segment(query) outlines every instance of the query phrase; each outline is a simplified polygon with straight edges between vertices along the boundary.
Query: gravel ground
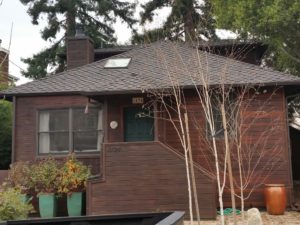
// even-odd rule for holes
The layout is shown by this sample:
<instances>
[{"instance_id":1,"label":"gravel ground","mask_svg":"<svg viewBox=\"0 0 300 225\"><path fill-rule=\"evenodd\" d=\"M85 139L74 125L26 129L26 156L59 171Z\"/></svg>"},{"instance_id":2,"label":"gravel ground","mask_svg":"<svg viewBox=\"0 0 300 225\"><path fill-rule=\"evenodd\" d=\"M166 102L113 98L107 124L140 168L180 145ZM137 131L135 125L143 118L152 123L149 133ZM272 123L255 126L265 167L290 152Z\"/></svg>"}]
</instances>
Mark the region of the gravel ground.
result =
<instances>
[{"instance_id":1,"label":"gravel ground","mask_svg":"<svg viewBox=\"0 0 300 225\"><path fill-rule=\"evenodd\" d=\"M300 212L289 211L282 215L278 216L274 216L270 215L265 212L262 212L261 214L263 221L264 225L300 225ZM201 221L201 225L220 225L220 223L217 218L217 220L209 220ZM231 216L228 216L226 217L227 225L229 225L233 224ZM246 222L244 223L241 222L241 218L242 217L238 216L238 224L240 225L244 225L248 224ZM185 221L184 225L189 225L189 221ZM194 222L194 225L197 225L197 222Z\"/></svg>"}]
</instances>

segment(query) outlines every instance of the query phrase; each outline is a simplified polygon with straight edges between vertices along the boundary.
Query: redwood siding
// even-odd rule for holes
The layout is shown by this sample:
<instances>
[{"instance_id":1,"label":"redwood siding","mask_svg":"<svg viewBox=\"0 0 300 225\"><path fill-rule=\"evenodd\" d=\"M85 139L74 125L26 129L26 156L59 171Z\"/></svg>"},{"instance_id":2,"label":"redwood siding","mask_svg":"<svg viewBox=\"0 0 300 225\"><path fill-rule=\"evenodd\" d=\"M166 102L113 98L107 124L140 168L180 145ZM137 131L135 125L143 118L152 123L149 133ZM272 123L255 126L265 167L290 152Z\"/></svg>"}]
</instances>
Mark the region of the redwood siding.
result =
<instances>
[{"instance_id":1,"label":"redwood siding","mask_svg":"<svg viewBox=\"0 0 300 225\"><path fill-rule=\"evenodd\" d=\"M116 213L149 212L163 211L184 210L188 213L188 193L184 159L174 152L156 142L146 142L142 143L118 143L105 145L104 152L105 171L103 181L91 181L88 186L87 192L91 194L88 199L88 207L87 211L89 215L107 214ZM201 218L214 218L216 215L216 189L215 182L201 173L197 169L195 170L196 176Z\"/></svg>"},{"instance_id":2,"label":"redwood siding","mask_svg":"<svg viewBox=\"0 0 300 225\"><path fill-rule=\"evenodd\" d=\"M184 160L158 142L150 142L142 144L136 143L122 143L124 139L123 112L124 107L134 106L131 101L133 96L139 97L143 95L116 95L114 96L101 97L101 102L105 102L104 113L105 123L105 150L102 151L103 157L98 154L80 156L85 163L93 165L93 174L103 174L102 181L90 181L87 192L88 214L115 213L141 211L171 210L175 209L182 210L188 208ZM242 115L245 125L250 124L258 109L265 112L247 131L243 141L245 145L251 145L251 141L261 136L268 126L276 125L268 139L261 147L264 152L268 153L275 143L281 151L281 165L277 167L265 183L285 183L290 188L291 182L288 146L285 99L283 89L278 89L274 95L270 96L271 90L265 94L258 95L256 100L243 110ZM37 155L36 143L37 123L37 110L45 108L57 108L85 106L88 98L80 96L42 96L40 97L17 97L15 103L16 118L15 122L14 161L26 161L35 159ZM214 170L213 159L211 153L208 149L206 135L206 124L197 97L187 93L187 105L189 113L190 130L194 159L198 165L212 171ZM216 190L213 181L197 171L197 179L199 190L199 199L201 207L208 205L207 209L202 208L202 214L210 218L215 216ZM172 125L162 120L158 120L155 129L155 139L164 143L180 153L182 149L176 133ZM247 202L247 206L264 206L264 201L262 193L262 186L259 187ZM224 197L225 205L230 207L230 197L226 188ZM116 129L111 129L108 124L112 121L117 121L119 125ZM263 158L262 165L271 157L266 153ZM218 139L218 145L224 145L222 139ZM263 107L259 106L268 99L267 104ZM233 168L236 174L237 165L233 164ZM258 166L256 170L260 170L263 166Z\"/></svg>"},{"instance_id":3,"label":"redwood siding","mask_svg":"<svg viewBox=\"0 0 300 225\"><path fill-rule=\"evenodd\" d=\"M15 111L16 115L15 124L14 156L14 161L31 161L36 159L38 155L37 152L37 113L39 109L61 108L74 107L85 107L87 101L87 97L77 96L43 96L39 97L16 97ZM99 153L94 154L86 154L82 155L78 154L78 156L84 163L92 165L92 171L95 175L100 173L100 157ZM65 157L65 155L55 155L59 158Z\"/></svg>"},{"instance_id":4,"label":"redwood siding","mask_svg":"<svg viewBox=\"0 0 300 225\"><path fill-rule=\"evenodd\" d=\"M289 140L287 123L286 118L286 110L284 89L273 90L266 87L267 93L262 93L254 97L254 100L247 104L247 108L242 104L242 112L239 114L243 122L242 131L244 128L243 142L243 149L246 149L255 144L255 154L259 154L263 152L263 156L252 177L256 179L263 174L269 173L270 169L272 170L271 174L259 186L252 194L250 198L246 202L246 206L264 207L263 187L263 183L282 183L287 185L288 191L290 194L292 185L291 176L289 150ZM208 147L209 138L207 138L206 129L206 122L197 96L193 96L188 92L186 97L189 114L190 130L194 159L200 166L205 168L214 174L214 157ZM173 138L177 136L173 127L170 123L166 122L166 144L177 151L181 152L182 148L178 138ZM231 207L230 193L227 187L224 194L225 207ZM236 162L237 159L233 155L233 172L238 177L238 166ZM274 157L274 161L279 160L276 164L275 168L270 168L264 165L270 164L270 157ZM225 144L221 137L217 141L218 149L222 149ZM275 158L271 153L280 153ZM246 195L250 191L249 188L245 190ZM251 185L258 182L252 180ZM238 197L236 202L239 204ZM252 97L253 99L253 95L246 95ZM263 169L265 172L260 171ZM290 198L288 205L291 200Z\"/></svg>"}]
</instances>

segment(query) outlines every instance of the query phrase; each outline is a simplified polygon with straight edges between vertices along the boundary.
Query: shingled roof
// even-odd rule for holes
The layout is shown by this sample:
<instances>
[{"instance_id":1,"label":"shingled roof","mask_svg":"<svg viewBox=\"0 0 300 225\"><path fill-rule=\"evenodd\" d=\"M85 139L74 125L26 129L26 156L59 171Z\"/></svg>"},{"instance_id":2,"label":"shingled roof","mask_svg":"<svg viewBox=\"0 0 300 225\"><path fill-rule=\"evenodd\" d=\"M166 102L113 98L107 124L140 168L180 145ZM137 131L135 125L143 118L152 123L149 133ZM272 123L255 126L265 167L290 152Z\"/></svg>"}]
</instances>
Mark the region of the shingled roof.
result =
<instances>
[{"instance_id":1,"label":"shingled roof","mask_svg":"<svg viewBox=\"0 0 300 225\"><path fill-rule=\"evenodd\" d=\"M29 95L37 95L92 94L107 94L140 92L144 89L155 88L165 88L170 87L172 81L177 85L189 87L195 85L203 85L203 78L212 85L220 83L242 85L242 84L265 85L293 85L300 84L300 78L295 76L235 60L201 51L197 51L194 47L187 44L174 43L167 41L163 41L136 47L124 53L109 58L132 58L128 68L103 68L108 59L99 61L38 80L9 89L1 93L8 96Z\"/></svg>"}]
</instances>

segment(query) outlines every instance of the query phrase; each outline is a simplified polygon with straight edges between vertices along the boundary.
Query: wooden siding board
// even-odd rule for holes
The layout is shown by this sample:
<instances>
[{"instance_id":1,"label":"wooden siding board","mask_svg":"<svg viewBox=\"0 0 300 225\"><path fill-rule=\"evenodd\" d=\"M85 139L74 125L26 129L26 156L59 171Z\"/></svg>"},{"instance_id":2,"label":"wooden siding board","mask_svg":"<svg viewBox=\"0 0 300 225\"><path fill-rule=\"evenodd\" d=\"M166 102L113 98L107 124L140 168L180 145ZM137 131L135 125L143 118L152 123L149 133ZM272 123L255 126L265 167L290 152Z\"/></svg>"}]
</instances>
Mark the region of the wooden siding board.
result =
<instances>
[{"instance_id":1,"label":"wooden siding board","mask_svg":"<svg viewBox=\"0 0 300 225\"><path fill-rule=\"evenodd\" d=\"M262 159L260 165L258 165L257 170L266 169L264 167L264 163L269 161L273 150L279 146L281 159L279 162L282 164L274 168L270 176L264 183L283 183L290 187L291 185L291 181L290 162L288 150L289 136L287 132L287 127L285 101L284 91L283 88L267 88L268 92L266 93L255 96L255 100L250 103L247 107L243 106L243 122L245 125L241 127L244 129L255 119L255 123L248 129L244 138L243 139L243 146L248 147L266 132L266 127L270 127L272 123L276 124L276 129L271 130L272 134L268 136L267 140L263 140L262 143L256 144L256 149L260 148L265 151ZM214 171L214 159L211 152L208 148L208 144L206 138L206 123L199 102L192 92L186 92L185 97L186 97L187 107L190 111L189 115L190 119L190 129L194 159L197 163L212 172ZM165 144L177 151L182 152L181 144L173 127L173 125L167 123L165 133ZM249 207L251 201L251 206L264 206L263 189L258 189L259 191L253 193L251 197L246 203ZM229 191L225 191L224 198L225 206L230 208L231 204ZM223 145L222 139L217 139L217 144L219 147ZM237 174L238 167L233 163L234 174ZM254 173L254 174L257 179L260 173ZM248 96L252 98L252 94Z\"/></svg>"},{"instance_id":2,"label":"wooden siding board","mask_svg":"<svg viewBox=\"0 0 300 225\"><path fill-rule=\"evenodd\" d=\"M107 210L104 205L110 204L111 190L117 188L117 195L126 195L124 191L128 192L130 196L135 195L144 198L142 194L137 194L144 189L148 196L149 206L144 206L145 202L139 203L149 211L157 198L150 191L165 193L165 199L171 193L181 190L186 192L186 179L185 174L178 176L183 170L182 159L169 152L161 146L151 147L151 151L143 151L144 144L138 143L123 145L123 108L131 105L131 96L107 96L105 100L104 115L106 119L106 127L105 142L114 143L116 152L112 151L101 151L102 156L94 155L90 158L96 162L91 162L88 158L84 159L95 165L96 171L102 171L102 182L92 180L88 185L87 210L88 214L106 213L114 211L121 212L135 209L141 211L135 203L131 208L125 209L113 205L119 200L113 197L114 201ZM33 160L36 156L36 110L40 108L50 108L70 106L85 106L87 97L75 96L55 96L49 97L16 97L15 146L15 160ZM244 140L245 144L249 145L256 139L268 124L278 117L277 124L278 128L264 145L264 149L272 149L274 142L284 149L282 156L283 160L288 161L287 147L288 143L286 129L285 109L283 108L285 100L283 90L279 89L264 108L268 113L259 116L254 128L249 130ZM196 97L189 94L188 107L192 112L193 119L190 125L194 158L198 164L206 168L213 168L211 154L207 148L207 142L197 134L205 132L206 125ZM157 139L176 151L182 153L181 145L172 126L164 120L158 120ZM199 179L199 191L204 194L204 198L200 197L202 202L216 200L216 189L207 187L212 187L215 183L209 179ZM267 182L280 182L288 185L292 184L289 177L288 165L283 165L276 170ZM245 111L246 123L251 122L257 114L258 105L271 95L258 96L258 101L249 106ZM262 189L257 189L246 203L249 206L264 206L264 201L262 195ZM181 196L177 202L171 197L172 207L177 205L186 209L187 203ZM112 130L109 126L109 121L116 120L119 124L118 129ZM224 191L225 206L230 206L229 191ZM211 217L215 216L215 209L209 208L204 213ZM166 209L171 205L163 202L168 200L163 199L160 204L162 209ZM123 146L127 150L118 152L119 146ZM161 189L156 187L157 182L162 185ZM172 168L173 172L171 176L168 168ZM194 125L197 120L201 127ZM218 140L218 145L222 145L222 140ZM172 185L175 179L178 185ZM166 152L170 155L173 157L166 157ZM124 202L131 201L125 198ZM154 166L157 170L152 172ZM136 184L136 179L141 185ZM133 188L134 184L138 188ZM141 188L145 186L150 188Z\"/></svg>"},{"instance_id":3,"label":"wooden siding board","mask_svg":"<svg viewBox=\"0 0 300 225\"><path fill-rule=\"evenodd\" d=\"M144 144L128 143L123 145L119 143L113 144L105 144L105 182L95 183L89 185L93 197L89 200L89 214L106 213L125 213L143 211L148 212L170 210L188 210L188 199L184 160L180 158L175 154L166 149L161 145L155 142L149 143L142 143ZM201 214L203 218L214 218L216 215L215 194L215 183L198 171L196 172L199 197L199 202L204 203L205 207L200 207ZM112 151L115 146L120 148L118 152Z\"/></svg>"}]
</instances>

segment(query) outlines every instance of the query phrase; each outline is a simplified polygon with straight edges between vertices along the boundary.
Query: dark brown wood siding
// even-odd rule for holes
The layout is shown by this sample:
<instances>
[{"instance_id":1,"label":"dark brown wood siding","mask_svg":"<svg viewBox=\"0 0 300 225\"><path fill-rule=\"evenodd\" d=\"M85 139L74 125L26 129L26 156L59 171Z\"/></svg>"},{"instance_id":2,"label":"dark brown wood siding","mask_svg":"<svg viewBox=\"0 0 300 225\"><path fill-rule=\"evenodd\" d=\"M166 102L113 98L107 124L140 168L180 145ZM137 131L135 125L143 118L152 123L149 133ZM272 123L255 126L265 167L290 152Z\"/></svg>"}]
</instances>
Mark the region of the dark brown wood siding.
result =
<instances>
[{"instance_id":1,"label":"dark brown wood siding","mask_svg":"<svg viewBox=\"0 0 300 225\"><path fill-rule=\"evenodd\" d=\"M103 151L104 156L101 160L101 155L81 156L85 162L93 165L94 173L104 172L105 179L100 182L93 181L89 183L88 194L88 213L93 214L141 211L146 210L150 211L157 210L169 210L173 207L177 209L187 209L186 179L183 160L158 143L153 144L123 143L124 139L123 112L124 107L132 106L132 96L141 97L142 95L120 95L101 97L101 102L105 102L105 134L106 146L116 150ZM244 145L250 145L252 140L256 140L265 133L266 128L271 127L275 124L276 129L270 129L271 133L266 140L259 145L261 151L268 153L262 158L261 165L269 159L275 142L280 151L280 166L274 168L268 179L263 183L283 183L287 185L290 192L291 179L289 157L285 99L283 89L274 90L268 89L267 93L261 93L249 106L244 108L242 116L245 124L252 124L252 119L260 109L263 113L252 125L244 139ZM22 160L26 161L35 159L37 155L36 145L37 109L79 106L85 106L88 98L79 96L42 96L40 97L16 97L16 114L14 147L15 145L14 161ZM211 171L214 167L211 153L208 149L207 139L203 138L206 133L206 124L197 97L187 93L187 104L189 112L192 146L195 161L198 165ZM198 171L197 180L199 188L200 204L209 205L207 211L201 209L205 217L213 217L215 213L216 190L212 185L212 181ZM174 131L172 125L160 119L155 128L155 140L162 142L179 153L183 152L177 135ZM251 198L247 200L247 206L264 206L263 191L261 184L252 194ZM225 205L230 207L230 202L228 189L226 189L224 197ZM111 129L108 124L112 121L117 121L119 125L116 129ZM206 181L211 188L210 193L206 192ZM129 208L123 206L130 203L130 197L134 200ZM224 145L223 140L218 138L218 146ZM258 166L257 171L261 170L262 166ZM232 168L237 169L235 162ZM161 205L155 208L153 205Z\"/></svg>"},{"instance_id":2,"label":"dark brown wood siding","mask_svg":"<svg viewBox=\"0 0 300 225\"><path fill-rule=\"evenodd\" d=\"M251 93L245 97L252 100L241 106L240 116L242 119L242 124L243 136L242 147L243 151L247 151L251 146L254 154L251 167L254 168L255 158L261 156L259 163L255 168L250 185L245 190L245 194L249 193L254 184L258 184L258 186L251 196L246 202L247 206L264 207L263 186L264 183L282 183L287 185L288 193L288 197L290 196L292 180L291 179L289 149L289 140L287 123L286 118L286 108L284 90L280 89L265 88L261 90L260 94ZM214 174L214 158L209 147L211 142L207 135L206 126L207 126L199 100L197 96L187 92L186 96L187 106L189 113L190 130L194 160L202 167ZM182 152L182 148L172 124L166 122L165 143L173 149ZM231 206L229 189L226 187L224 197L225 206L229 207ZM233 169L238 182L238 165L233 155ZM223 138L218 138L217 143L218 149L222 149L225 144ZM278 155L274 156L275 152ZM264 174L270 174L267 176Z\"/></svg>"},{"instance_id":3,"label":"dark brown wood siding","mask_svg":"<svg viewBox=\"0 0 300 225\"><path fill-rule=\"evenodd\" d=\"M87 101L87 97L77 96L43 96L39 97L16 97L15 111L16 115L15 124L14 155L13 161L30 161L34 160L38 157L37 150L37 114L38 110L43 109L57 108L80 107L85 107ZM98 153L96 154L86 154L82 155L78 154L78 158L87 164L92 165L92 169L94 174L100 173L100 154ZM57 155L54 157L60 158L64 158L66 155Z\"/></svg>"},{"instance_id":4,"label":"dark brown wood siding","mask_svg":"<svg viewBox=\"0 0 300 225\"><path fill-rule=\"evenodd\" d=\"M105 175L102 181L91 181L88 186L87 193L89 193L87 214L94 215L116 213L151 212L159 211L182 210L188 211L188 193L184 159L179 155L171 150L156 142L145 142L143 143L120 143L106 144L104 150ZM201 173L196 168L196 175L201 217L204 218L214 218L216 215L216 189L215 182Z\"/></svg>"}]
</instances>

